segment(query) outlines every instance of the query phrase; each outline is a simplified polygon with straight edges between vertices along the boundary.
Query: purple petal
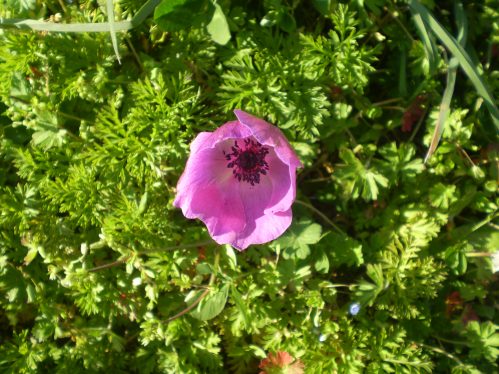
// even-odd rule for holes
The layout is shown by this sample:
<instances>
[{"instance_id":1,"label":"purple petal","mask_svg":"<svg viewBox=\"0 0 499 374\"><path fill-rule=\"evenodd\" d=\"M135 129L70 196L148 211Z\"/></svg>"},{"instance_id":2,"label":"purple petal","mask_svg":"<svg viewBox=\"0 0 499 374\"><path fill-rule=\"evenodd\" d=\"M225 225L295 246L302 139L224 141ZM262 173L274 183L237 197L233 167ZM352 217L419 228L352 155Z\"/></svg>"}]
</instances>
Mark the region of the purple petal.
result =
<instances>
[{"instance_id":1,"label":"purple petal","mask_svg":"<svg viewBox=\"0 0 499 374\"><path fill-rule=\"evenodd\" d=\"M239 189L242 202L244 207L246 219L249 221L255 220L262 215L287 210L291 207L295 197L295 169L287 166L277 157L273 149L270 147L266 160L269 165L269 169L266 175L262 175L259 183L253 186L247 183L242 183L234 180L233 188Z\"/></svg>"},{"instance_id":2,"label":"purple petal","mask_svg":"<svg viewBox=\"0 0 499 374\"><path fill-rule=\"evenodd\" d=\"M211 133L209 132L202 132L198 134L198 135L191 144L190 148L191 150L191 154L194 154L204 149L210 148L214 148L217 144L225 140L230 139L240 139L248 137L252 135L250 129L242 124L238 121L230 121L221 126Z\"/></svg>"},{"instance_id":3,"label":"purple petal","mask_svg":"<svg viewBox=\"0 0 499 374\"><path fill-rule=\"evenodd\" d=\"M292 220L292 211L290 209L286 211L268 215L264 215L258 218L254 222L248 223L242 232L238 233L236 239L231 243L235 248L241 251L245 249L250 245L255 244L262 244L274 240L284 233L290 225Z\"/></svg>"},{"instance_id":4,"label":"purple petal","mask_svg":"<svg viewBox=\"0 0 499 374\"><path fill-rule=\"evenodd\" d=\"M220 149L216 148L208 148L191 155L177 186L177 194L173 204L182 209L184 215L188 218L197 218L203 221L207 226L211 236L222 236L229 233L239 232L245 227L246 223L243 206L238 189L232 187L234 179L230 170L225 167L226 162Z\"/></svg>"},{"instance_id":5,"label":"purple petal","mask_svg":"<svg viewBox=\"0 0 499 374\"><path fill-rule=\"evenodd\" d=\"M272 198L273 190L273 186L271 180L266 176L262 176L260 183L256 184L253 186L248 183L241 183L236 181L234 184L236 189L239 191L240 198L244 208L244 213L248 222L253 222L264 214L265 209L268 207Z\"/></svg>"},{"instance_id":6,"label":"purple petal","mask_svg":"<svg viewBox=\"0 0 499 374\"><path fill-rule=\"evenodd\" d=\"M253 116L241 110L237 109L234 112L239 121L250 129L253 136L262 144L274 147L277 155L285 164L296 167L302 167L301 163L291 146L284 135L280 130L280 129L259 118Z\"/></svg>"},{"instance_id":7,"label":"purple petal","mask_svg":"<svg viewBox=\"0 0 499 374\"><path fill-rule=\"evenodd\" d=\"M243 250L252 244L259 244L268 242L280 236L288 228L291 223L292 217L292 213L290 208L294 199L295 192L290 181L290 168L279 159L271 148L268 156L269 168L268 174L262 177L260 183L253 186L247 183L242 183L236 182L234 187L239 189L241 199L244 209L247 224L244 230L237 234L236 238L230 243L239 250Z\"/></svg>"},{"instance_id":8,"label":"purple petal","mask_svg":"<svg viewBox=\"0 0 499 374\"><path fill-rule=\"evenodd\" d=\"M272 184L272 196L267 206L264 211L264 214L273 213L279 211L285 211L290 208L295 198L296 190L296 170L294 167L290 167L286 165L277 157L273 151L269 153L267 160L269 167L268 177Z\"/></svg>"},{"instance_id":9,"label":"purple petal","mask_svg":"<svg viewBox=\"0 0 499 374\"><path fill-rule=\"evenodd\" d=\"M212 148L212 139L213 133L209 132L200 132L192 142L190 146L191 154L195 154L204 149L208 148Z\"/></svg>"},{"instance_id":10,"label":"purple petal","mask_svg":"<svg viewBox=\"0 0 499 374\"><path fill-rule=\"evenodd\" d=\"M251 129L249 129L238 121L231 121L226 123L218 128L213 132L213 136L217 143L224 140L229 139L240 139L248 137L252 135Z\"/></svg>"},{"instance_id":11,"label":"purple petal","mask_svg":"<svg viewBox=\"0 0 499 374\"><path fill-rule=\"evenodd\" d=\"M244 212L240 197L237 190L233 189L225 190L221 190L217 185L209 185L198 189L194 197L191 202L191 211L196 213L196 218L200 219L206 224L209 234L217 243L222 244L230 243L235 240L237 233L243 231L247 224L243 212Z\"/></svg>"}]
</instances>

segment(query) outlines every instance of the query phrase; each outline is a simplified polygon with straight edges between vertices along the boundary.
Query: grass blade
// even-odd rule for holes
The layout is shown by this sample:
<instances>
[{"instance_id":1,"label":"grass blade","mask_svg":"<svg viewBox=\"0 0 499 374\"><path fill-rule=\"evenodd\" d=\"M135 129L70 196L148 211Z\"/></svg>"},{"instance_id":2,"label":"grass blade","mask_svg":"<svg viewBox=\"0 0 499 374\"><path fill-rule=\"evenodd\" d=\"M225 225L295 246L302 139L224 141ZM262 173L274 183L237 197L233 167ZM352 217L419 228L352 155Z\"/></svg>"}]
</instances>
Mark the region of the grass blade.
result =
<instances>
[{"instance_id":1,"label":"grass blade","mask_svg":"<svg viewBox=\"0 0 499 374\"><path fill-rule=\"evenodd\" d=\"M452 54L458 60L459 64L474 86L478 94L483 98L486 105L492 118L494 124L499 130L499 111L496 105L493 97L479 73L477 67L474 66L469 56L463 47L453 38L428 11L427 9L416 0L410 0L410 6L412 10L419 13L425 23Z\"/></svg>"},{"instance_id":2,"label":"grass blade","mask_svg":"<svg viewBox=\"0 0 499 374\"><path fill-rule=\"evenodd\" d=\"M0 28L7 29L18 29L28 31L38 31L74 33L89 32L109 32L109 25L107 22L95 23L81 23L61 24L25 19L0 19ZM133 28L131 21L123 21L121 22L116 22L114 26L115 31L125 31Z\"/></svg>"},{"instance_id":3,"label":"grass blade","mask_svg":"<svg viewBox=\"0 0 499 374\"><path fill-rule=\"evenodd\" d=\"M450 105L454 90L459 62L457 58L454 55L450 60L448 66L446 87L443 94L442 101L440 105L438 118L430 144L429 148L425 157L424 163L426 163L431 157L435 151L443 134L444 126L450 111ZM454 7L455 11L455 15L458 32L457 39L460 45L464 48L466 43L468 27L467 19L464 12L462 4L460 2L456 2Z\"/></svg>"},{"instance_id":4,"label":"grass blade","mask_svg":"<svg viewBox=\"0 0 499 374\"><path fill-rule=\"evenodd\" d=\"M454 5L454 9L456 21L457 29L457 41L463 48L466 46L466 42L468 33L468 24L466 16L461 2L457 1Z\"/></svg>"},{"instance_id":5,"label":"grass blade","mask_svg":"<svg viewBox=\"0 0 499 374\"><path fill-rule=\"evenodd\" d=\"M106 0L106 6L108 18L109 30L111 38L113 48L119 64L121 64L120 56L119 53L117 40L115 26L115 18L113 1L111 0Z\"/></svg>"},{"instance_id":6,"label":"grass blade","mask_svg":"<svg viewBox=\"0 0 499 374\"><path fill-rule=\"evenodd\" d=\"M110 32L110 27L108 22L96 23L81 23L61 24L49 22L26 19L6 19L0 18L0 29L16 29L34 31L61 32L73 32L77 33L84 32ZM154 10L161 0L149 0L142 6L134 17L129 21L114 22L114 31L126 31L134 28L141 24Z\"/></svg>"},{"instance_id":7,"label":"grass blade","mask_svg":"<svg viewBox=\"0 0 499 374\"><path fill-rule=\"evenodd\" d=\"M149 0L140 8L136 15L132 18L131 22L132 24L132 28L136 27L146 20L146 18L153 12L156 7L161 1L162 0Z\"/></svg>"},{"instance_id":8,"label":"grass blade","mask_svg":"<svg viewBox=\"0 0 499 374\"><path fill-rule=\"evenodd\" d=\"M429 61L429 69L430 75L436 71L437 66L438 52L437 47L434 40L428 31L425 23L424 23L420 13L416 9L413 13L413 19L424 46L427 57Z\"/></svg>"},{"instance_id":9,"label":"grass blade","mask_svg":"<svg viewBox=\"0 0 499 374\"><path fill-rule=\"evenodd\" d=\"M447 73L447 80L441 104L440 105L438 118L430 144L429 148L425 157L424 164L428 161L435 151L441 138L446 120L447 120L450 109L450 102L451 102L454 90L457 72L457 66L451 67L449 66Z\"/></svg>"}]
</instances>

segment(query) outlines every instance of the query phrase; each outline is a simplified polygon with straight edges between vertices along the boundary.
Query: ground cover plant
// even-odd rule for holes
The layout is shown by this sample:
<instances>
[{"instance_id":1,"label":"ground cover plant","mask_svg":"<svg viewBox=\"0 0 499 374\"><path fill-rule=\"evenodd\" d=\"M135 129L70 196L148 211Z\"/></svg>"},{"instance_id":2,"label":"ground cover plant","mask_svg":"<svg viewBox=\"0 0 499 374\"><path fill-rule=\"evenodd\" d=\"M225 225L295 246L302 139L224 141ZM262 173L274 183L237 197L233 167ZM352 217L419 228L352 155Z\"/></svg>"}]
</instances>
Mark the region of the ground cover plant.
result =
<instances>
[{"instance_id":1,"label":"ground cover plant","mask_svg":"<svg viewBox=\"0 0 499 374\"><path fill-rule=\"evenodd\" d=\"M6 373L132 373L293 373L421 372L496 373L499 342L497 331L498 169L498 113L494 98L498 85L498 13L495 1L309 0L151 0L146 2L135 0L8 0L0 3L0 371ZM239 251L229 245L216 245L201 222L187 219L174 205L177 183L190 153L189 144L201 132L212 131L234 118L233 109L242 109L281 128L304 166L298 170L292 226L276 240Z\"/></svg>"}]
</instances>

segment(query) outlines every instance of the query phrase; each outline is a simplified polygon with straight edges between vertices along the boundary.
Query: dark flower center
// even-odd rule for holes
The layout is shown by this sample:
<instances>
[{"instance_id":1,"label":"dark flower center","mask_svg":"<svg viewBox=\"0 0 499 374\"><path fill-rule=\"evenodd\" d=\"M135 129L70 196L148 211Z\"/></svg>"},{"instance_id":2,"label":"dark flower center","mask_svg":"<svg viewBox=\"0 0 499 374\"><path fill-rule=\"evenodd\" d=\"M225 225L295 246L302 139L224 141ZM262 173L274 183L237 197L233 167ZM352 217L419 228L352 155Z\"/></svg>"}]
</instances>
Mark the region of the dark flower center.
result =
<instances>
[{"instance_id":1,"label":"dark flower center","mask_svg":"<svg viewBox=\"0 0 499 374\"><path fill-rule=\"evenodd\" d=\"M234 145L231 147L232 153L222 152L228 162L227 167L232 168L234 177L240 181L248 182L253 186L256 184L260 183L260 174L266 175L269 168L268 164L264 159L269 152L268 148L262 146L260 143L249 138L245 138L243 146L239 146L238 141L234 141Z\"/></svg>"},{"instance_id":2,"label":"dark flower center","mask_svg":"<svg viewBox=\"0 0 499 374\"><path fill-rule=\"evenodd\" d=\"M239 159L239 165L242 169L246 170L250 170L254 168L257 164L258 160L258 156L254 153L250 151L245 151L240 154Z\"/></svg>"}]
</instances>

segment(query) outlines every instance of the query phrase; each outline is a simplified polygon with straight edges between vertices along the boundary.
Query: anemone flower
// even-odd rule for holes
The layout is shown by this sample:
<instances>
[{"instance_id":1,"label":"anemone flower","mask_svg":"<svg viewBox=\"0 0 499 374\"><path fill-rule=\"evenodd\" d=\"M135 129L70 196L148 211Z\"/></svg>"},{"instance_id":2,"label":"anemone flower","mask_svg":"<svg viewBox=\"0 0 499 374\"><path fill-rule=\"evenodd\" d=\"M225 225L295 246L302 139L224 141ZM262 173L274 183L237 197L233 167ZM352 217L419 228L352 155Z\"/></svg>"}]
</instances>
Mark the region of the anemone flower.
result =
<instances>
[{"instance_id":1,"label":"anemone flower","mask_svg":"<svg viewBox=\"0 0 499 374\"><path fill-rule=\"evenodd\" d=\"M190 147L191 152L184 171L178 183L174 206L181 208L184 215L190 219L199 219L205 223L211 237L219 244L230 244L239 250L245 250L249 245L266 243L282 235L291 223L292 215L291 206L296 196L296 169L302 165L288 141L278 128L241 110L234 110L237 120L225 123L213 132L202 132L195 138Z\"/></svg>"},{"instance_id":2,"label":"anemone flower","mask_svg":"<svg viewBox=\"0 0 499 374\"><path fill-rule=\"evenodd\" d=\"M275 353L269 353L267 357L260 362L259 368L263 370L259 374L304 374L304 365L299 359L295 360L288 352L279 351Z\"/></svg>"}]
</instances>

